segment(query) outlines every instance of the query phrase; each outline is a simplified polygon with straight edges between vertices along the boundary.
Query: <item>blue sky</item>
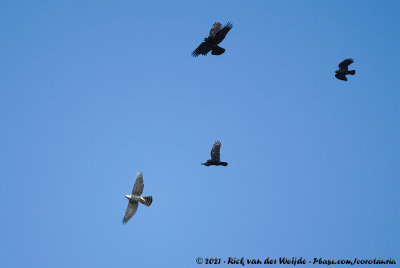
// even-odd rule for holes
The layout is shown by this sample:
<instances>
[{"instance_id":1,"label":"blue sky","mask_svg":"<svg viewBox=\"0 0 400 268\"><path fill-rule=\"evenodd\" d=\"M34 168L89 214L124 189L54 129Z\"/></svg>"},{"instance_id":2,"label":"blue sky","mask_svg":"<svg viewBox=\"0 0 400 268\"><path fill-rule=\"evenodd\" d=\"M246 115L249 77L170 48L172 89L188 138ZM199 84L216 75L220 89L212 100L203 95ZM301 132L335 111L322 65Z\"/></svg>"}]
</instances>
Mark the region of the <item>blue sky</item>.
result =
<instances>
[{"instance_id":1,"label":"blue sky","mask_svg":"<svg viewBox=\"0 0 400 268\"><path fill-rule=\"evenodd\" d=\"M399 164L400 141L400 62L399 1L339 1L330 1L59 1L1 1L0 6L0 117L1 128L0 173L0 267L200 267L194 262L197 257L234 257L261 258L286 256L334 258L396 258L400 263ZM221 45L227 50L224 55L193 58L190 54L208 33L214 21L233 22L233 28ZM155 198L150 208L140 206L135 216L124 226L121 222L127 203L124 195L131 192L137 170L143 172L145 185L144 194ZM357 73L346 82L338 81L333 75L338 63L348 57L354 58ZM221 160L229 162L229 167L205 167L199 164L208 159L212 144L216 140L222 141Z\"/></svg>"}]
</instances>

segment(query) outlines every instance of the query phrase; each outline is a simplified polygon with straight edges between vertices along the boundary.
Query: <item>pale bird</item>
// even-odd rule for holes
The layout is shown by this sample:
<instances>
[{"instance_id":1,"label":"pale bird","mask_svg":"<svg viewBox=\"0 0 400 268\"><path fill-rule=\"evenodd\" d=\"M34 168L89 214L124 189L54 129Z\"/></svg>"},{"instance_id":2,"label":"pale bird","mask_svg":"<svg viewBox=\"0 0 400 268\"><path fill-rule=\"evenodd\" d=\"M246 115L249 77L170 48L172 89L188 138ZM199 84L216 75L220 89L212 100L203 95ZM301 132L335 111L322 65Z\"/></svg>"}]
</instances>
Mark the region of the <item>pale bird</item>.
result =
<instances>
[{"instance_id":1,"label":"pale bird","mask_svg":"<svg viewBox=\"0 0 400 268\"><path fill-rule=\"evenodd\" d=\"M122 221L123 224L126 224L132 216L136 213L138 206L139 202L149 207L152 203L152 196L146 196L142 197L141 195L143 191L144 187L143 179L143 175L140 171L139 173L138 171L135 183L133 187L132 194L124 196L129 200L128 205L126 209L124 217Z\"/></svg>"}]
</instances>

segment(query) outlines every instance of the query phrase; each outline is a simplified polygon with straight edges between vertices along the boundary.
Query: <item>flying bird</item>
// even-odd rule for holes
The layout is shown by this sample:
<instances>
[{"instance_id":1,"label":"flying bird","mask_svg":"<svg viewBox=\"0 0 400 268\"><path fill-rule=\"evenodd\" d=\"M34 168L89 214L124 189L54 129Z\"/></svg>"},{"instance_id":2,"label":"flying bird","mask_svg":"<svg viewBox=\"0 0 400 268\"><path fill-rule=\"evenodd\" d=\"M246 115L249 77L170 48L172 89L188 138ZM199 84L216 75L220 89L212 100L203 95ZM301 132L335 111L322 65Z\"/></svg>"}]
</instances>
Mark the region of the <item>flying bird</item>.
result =
<instances>
[{"instance_id":1,"label":"flying bird","mask_svg":"<svg viewBox=\"0 0 400 268\"><path fill-rule=\"evenodd\" d=\"M208 38L204 38L204 42L199 45L192 53L192 56L196 57L200 55L207 55L210 50L212 55L220 55L224 53L225 49L217 45L222 42L227 34L233 26L231 22L228 22L221 30L221 23L217 22L212 25Z\"/></svg>"},{"instance_id":2,"label":"flying bird","mask_svg":"<svg viewBox=\"0 0 400 268\"><path fill-rule=\"evenodd\" d=\"M216 141L213 145L211 152L211 159L207 160L206 163L200 163L203 165L208 166L213 165L217 166L222 165L222 166L226 166L229 164L226 162L221 162L220 159L220 151L221 145L220 141Z\"/></svg>"},{"instance_id":3,"label":"flying bird","mask_svg":"<svg viewBox=\"0 0 400 268\"><path fill-rule=\"evenodd\" d=\"M346 75L353 75L355 74L355 70L348 70L348 66L354 62L354 60L350 58L351 59L346 59L339 64L339 70L337 70L336 69L335 74L336 72L335 77L340 80L347 81L347 79Z\"/></svg>"},{"instance_id":4,"label":"flying bird","mask_svg":"<svg viewBox=\"0 0 400 268\"><path fill-rule=\"evenodd\" d=\"M133 187L132 194L130 195L125 195L125 197L129 200L128 205L126 209L124 217L122 221L123 224L126 224L132 216L136 213L138 206L139 202L149 207L152 203L152 196L146 196L142 197L141 195L143 191L144 187L143 179L143 175L140 171L139 173L138 171L135 183Z\"/></svg>"}]
</instances>

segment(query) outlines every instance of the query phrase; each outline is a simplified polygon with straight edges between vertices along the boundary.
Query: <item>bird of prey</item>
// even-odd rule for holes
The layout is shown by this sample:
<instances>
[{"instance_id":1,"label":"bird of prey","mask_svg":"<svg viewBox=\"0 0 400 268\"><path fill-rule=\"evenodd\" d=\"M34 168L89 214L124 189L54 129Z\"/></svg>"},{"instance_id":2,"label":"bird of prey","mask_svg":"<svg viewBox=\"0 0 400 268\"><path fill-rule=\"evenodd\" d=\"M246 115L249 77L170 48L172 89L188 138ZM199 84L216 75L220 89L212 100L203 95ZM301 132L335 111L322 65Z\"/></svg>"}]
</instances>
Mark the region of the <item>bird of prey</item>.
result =
<instances>
[{"instance_id":1,"label":"bird of prey","mask_svg":"<svg viewBox=\"0 0 400 268\"><path fill-rule=\"evenodd\" d=\"M144 187L143 179L143 175L140 171L139 173L138 171L135 183L133 187L132 194L130 195L125 195L125 197L129 200L128 205L126 209L124 217L122 221L123 224L126 224L132 216L136 213L138 206L139 202L149 207L152 203L152 196L146 196L142 197L141 195L143 191Z\"/></svg>"},{"instance_id":2,"label":"bird of prey","mask_svg":"<svg viewBox=\"0 0 400 268\"><path fill-rule=\"evenodd\" d=\"M212 55L220 55L224 53L225 49L218 46L218 44L222 42L227 34L233 26L229 21L221 30L221 23L217 22L213 24L208 37L204 38L204 42L199 45L192 53L192 56L196 57L201 54L202 55L207 55L210 50Z\"/></svg>"},{"instance_id":3,"label":"bird of prey","mask_svg":"<svg viewBox=\"0 0 400 268\"><path fill-rule=\"evenodd\" d=\"M220 141L216 141L213 145L211 152L211 159L207 160L206 163L200 163L203 165L208 166L213 165L217 166L222 165L222 166L226 166L229 164L226 162L221 162L220 159L220 151L221 145Z\"/></svg>"},{"instance_id":4,"label":"bird of prey","mask_svg":"<svg viewBox=\"0 0 400 268\"><path fill-rule=\"evenodd\" d=\"M355 70L348 70L348 66L354 62L354 60L350 58L351 59L346 59L339 64L339 70L337 70L336 69L335 74L336 72L335 77L340 80L347 81L347 80L346 74L353 75L355 74Z\"/></svg>"}]
</instances>

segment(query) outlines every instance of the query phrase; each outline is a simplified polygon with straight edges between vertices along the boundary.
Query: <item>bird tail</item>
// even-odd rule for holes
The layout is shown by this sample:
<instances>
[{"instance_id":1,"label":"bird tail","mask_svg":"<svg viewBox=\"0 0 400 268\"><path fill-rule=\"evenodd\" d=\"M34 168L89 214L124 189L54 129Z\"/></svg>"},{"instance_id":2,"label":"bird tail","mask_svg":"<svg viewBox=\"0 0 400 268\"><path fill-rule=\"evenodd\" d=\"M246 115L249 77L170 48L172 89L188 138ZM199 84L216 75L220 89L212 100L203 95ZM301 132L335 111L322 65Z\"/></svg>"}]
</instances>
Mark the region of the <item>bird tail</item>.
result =
<instances>
[{"instance_id":1,"label":"bird tail","mask_svg":"<svg viewBox=\"0 0 400 268\"><path fill-rule=\"evenodd\" d=\"M214 55L220 55L224 53L225 51L225 49L221 47L217 46L215 46L212 50L211 54Z\"/></svg>"},{"instance_id":2,"label":"bird tail","mask_svg":"<svg viewBox=\"0 0 400 268\"><path fill-rule=\"evenodd\" d=\"M354 75L356 71L354 70L352 70L348 72L348 74L353 75Z\"/></svg>"},{"instance_id":3,"label":"bird tail","mask_svg":"<svg viewBox=\"0 0 400 268\"><path fill-rule=\"evenodd\" d=\"M143 200L145 201L140 201L141 203L147 206L150 206L152 203L152 196L146 196L141 198L145 199Z\"/></svg>"}]
</instances>

